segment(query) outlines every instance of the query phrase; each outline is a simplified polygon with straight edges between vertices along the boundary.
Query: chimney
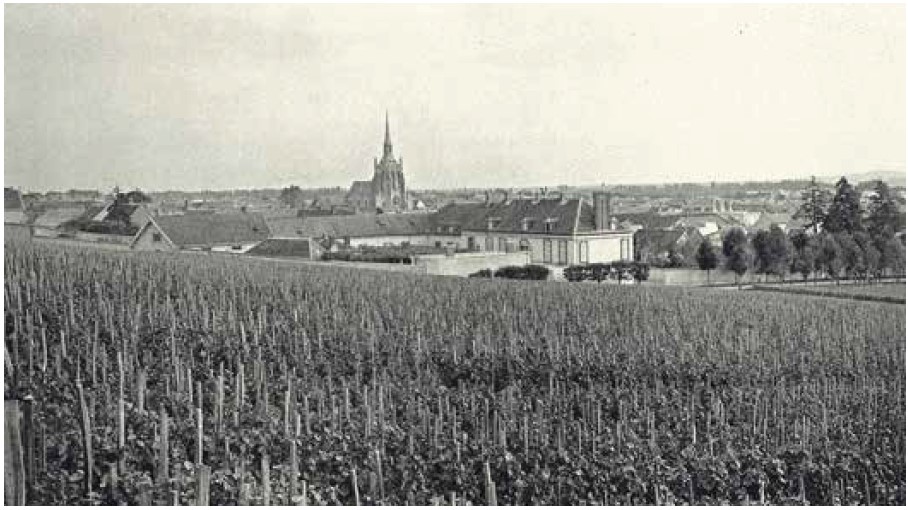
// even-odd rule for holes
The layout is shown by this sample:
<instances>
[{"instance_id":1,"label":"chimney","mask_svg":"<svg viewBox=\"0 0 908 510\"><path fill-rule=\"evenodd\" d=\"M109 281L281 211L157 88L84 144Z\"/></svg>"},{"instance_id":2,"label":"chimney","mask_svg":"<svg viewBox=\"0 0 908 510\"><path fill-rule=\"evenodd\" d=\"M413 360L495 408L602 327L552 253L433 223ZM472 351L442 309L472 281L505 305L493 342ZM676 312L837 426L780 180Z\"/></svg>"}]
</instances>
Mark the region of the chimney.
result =
<instances>
[{"instance_id":1,"label":"chimney","mask_svg":"<svg viewBox=\"0 0 908 510\"><path fill-rule=\"evenodd\" d=\"M593 197L595 216L595 230L598 231L609 230L611 227L611 194L603 192L595 192Z\"/></svg>"}]
</instances>

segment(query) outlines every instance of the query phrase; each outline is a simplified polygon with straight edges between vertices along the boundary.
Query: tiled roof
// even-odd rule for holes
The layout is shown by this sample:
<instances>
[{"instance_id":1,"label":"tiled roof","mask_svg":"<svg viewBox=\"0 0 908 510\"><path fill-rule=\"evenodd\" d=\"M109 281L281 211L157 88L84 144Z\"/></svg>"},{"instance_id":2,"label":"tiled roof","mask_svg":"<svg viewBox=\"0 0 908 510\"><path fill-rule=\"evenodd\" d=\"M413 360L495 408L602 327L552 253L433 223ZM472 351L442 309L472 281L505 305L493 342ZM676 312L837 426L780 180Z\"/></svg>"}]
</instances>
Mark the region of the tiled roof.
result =
<instances>
[{"instance_id":1,"label":"tiled roof","mask_svg":"<svg viewBox=\"0 0 908 510\"><path fill-rule=\"evenodd\" d=\"M614 214L615 218L620 222L627 222L631 224L640 225L646 229L665 229L670 228L675 225L682 216L676 215L661 215L650 212L645 213L618 213Z\"/></svg>"},{"instance_id":2,"label":"tiled roof","mask_svg":"<svg viewBox=\"0 0 908 510\"><path fill-rule=\"evenodd\" d=\"M261 214L251 213L225 213L223 214L195 214L160 216L154 217L153 221L173 243L179 246L221 246L261 241L269 238L269 228Z\"/></svg>"},{"instance_id":3,"label":"tiled roof","mask_svg":"<svg viewBox=\"0 0 908 510\"><path fill-rule=\"evenodd\" d=\"M425 214L364 214L354 215L316 216L298 218L276 218L269 221L269 225L275 237L308 237L315 238L328 237L339 238L348 237L352 238L418 235L425 234L430 231L430 217Z\"/></svg>"},{"instance_id":4,"label":"tiled roof","mask_svg":"<svg viewBox=\"0 0 908 510\"><path fill-rule=\"evenodd\" d=\"M77 208L66 208L50 209L37 217L33 224L38 227L55 229L63 226L63 224L77 219L86 211L83 207Z\"/></svg>"},{"instance_id":5,"label":"tiled roof","mask_svg":"<svg viewBox=\"0 0 908 510\"><path fill-rule=\"evenodd\" d=\"M556 199L519 199L488 203L456 203L445 206L435 215L434 222L440 226L460 226L462 230L488 232L522 232L542 234L568 235L575 233L591 232L595 230L595 219L593 207L577 199ZM546 229L546 223L551 224L550 230Z\"/></svg>"}]
</instances>

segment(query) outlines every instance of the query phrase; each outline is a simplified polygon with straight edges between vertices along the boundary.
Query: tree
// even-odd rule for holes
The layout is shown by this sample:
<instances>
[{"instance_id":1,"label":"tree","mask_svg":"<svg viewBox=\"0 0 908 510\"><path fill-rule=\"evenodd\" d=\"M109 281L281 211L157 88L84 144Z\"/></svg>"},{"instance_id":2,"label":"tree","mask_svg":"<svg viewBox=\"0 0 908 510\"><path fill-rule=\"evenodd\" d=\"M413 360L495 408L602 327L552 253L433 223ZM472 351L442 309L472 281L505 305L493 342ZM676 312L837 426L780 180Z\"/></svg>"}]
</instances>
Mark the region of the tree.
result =
<instances>
[{"instance_id":1,"label":"tree","mask_svg":"<svg viewBox=\"0 0 908 510\"><path fill-rule=\"evenodd\" d=\"M899 239L893 236L888 239L879 250L881 254L880 267L885 270L891 270L896 274L902 274L905 270L905 248Z\"/></svg>"},{"instance_id":2,"label":"tree","mask_svg":"<svg viewBox=\"0 0 908 510\"><path fill-rule=\"evenodd\" d=\"M801 274L805 282L809 276L816 269L817 249L816 237L808 235L805 231L793 231L789 238L793 249L793 255L790 267L791 272Z\"/></svg>"},{"instance_id":3,"label":"tree","mask_svg":"<svg viewBox=\"0 0 908 510\"><path fill-rule=\"evenodd\" d=\"M278 199L289 207L298 207L302 206L304 198L304 192L297 186L294 185L287 188L283 188Z\"/></svg>"},{"instance_id":4,"label":"tree","mask_svg":"<svg viewBox=\"0 0 908 510\"><path fill-rule=\"evenodd\" d=\"M748 248L749 243L745 232L740 228L735 227L727 231L723 238L723 245L722 250L725 257L725 264L726 268L734 272L736 283L740 286L740 277L744 275L750 266L752 258L751 254Z\"/></svg>"},{"instance_id":5,"label":"tree","mask_svg":"<svg viewBox=\"0 0 908 510\"><path fill-rule=\"evenodd\" d=\"M793 255L793 247L788 237L779 225L773 224L768 232L767 241L770 258L767 268L767 273L777 275L782 281L789 269Z\"/></svg>"},{"instance_id":6,"label":"tree","mask_svg":"<svg viewBox=\"0 0 908 510\"><path fill-rule=\"evenodd\" d=\"M776 225L772 225L769 231L761 230L752 238L752 243L756 268L758 273L778 275L783 280L791 264L793 248L790 241L781 228Z\"/></svg>"},{"instance_id":7,"label":"tree","mask_svg":"<svg viewBox=\"0 0 908 510\"><path fill-rule=\"evenodd\" d=\"M854 277L860 274L864 271L864 266L863 251L850 232L841 232L834 235L836 242L840 248L841 260L841 264L847 276Z\"/></svg>"},{"instance_id":8,"label":"tree","mask_svg":"<svg viewBox=\"0 0 908 510\"><path fill-rule=\"evenodd\" d=\"M859 194L844 176L836 184L836 192L828 209L823 224L823 230L828 232L835 233L845 232L852 233L863 229L862 214Z\"/></svg>"},{"instance_id":9,"label":"tree","mask_svg":"<svg viewBox=\"0 0 908 510\"><path fill-rule=\"evenodd\" d=\"M715 248L708 239L703 239L700 244L697 251L696 256L697 263L700 269L707 271L708 285L710 282L710 271L714 269L718 266L718 255L716 252Z\"/></svg>"},{"instance_id":10,"label":"tree","mask_svg":"<svg viewBox=\"0 0 908 510\"><path fill-rule=\"evenodd\" d=\"M853 236L855 241L861 249L863 264L861 276L868 279L879 275L880 267L881 255L871 235L867 232L856 232Z\"/></svg>"},{"instance_id":11,"label":"tree","mask_svg":"<svg viewBox=\"0 0 908 510\"><path fill-rule=\"evenodd\" d=\"M870 204L868 210L868 216L866 221L868 230L873 236L877 236L886 231L887 227L893 232L899 231L905 227L905 216L899 212L898 205L893 197L887 184L882 181L877 181L874 187L874 193L870 199Z\"/></svg>"},{"instance_id":12,"label":"tree","mask_svg":"<svg viewBox=\"0 0 908 510\"><path fill-rule=\"evenodd\" d=\"M805 220L805 227L813 230L814 234L818 234L826 217L830 199L830 193L827 189L820 187L813 176L810 183L806 190L802 193L802 198L803 202L794 216L795 219Z\"/></svg>"},{"instance_id":13,"label":"tree","mask_svg":"<svg viewBox=\"0 0 908 510\"><path fill-rule=\"evenodd\" d=\"M825 232L818 237L817 248L816 269L825 271L830 277L835 278L837 282L842 268L841 249L833 235Z\"/></svg>"}]
</instances>

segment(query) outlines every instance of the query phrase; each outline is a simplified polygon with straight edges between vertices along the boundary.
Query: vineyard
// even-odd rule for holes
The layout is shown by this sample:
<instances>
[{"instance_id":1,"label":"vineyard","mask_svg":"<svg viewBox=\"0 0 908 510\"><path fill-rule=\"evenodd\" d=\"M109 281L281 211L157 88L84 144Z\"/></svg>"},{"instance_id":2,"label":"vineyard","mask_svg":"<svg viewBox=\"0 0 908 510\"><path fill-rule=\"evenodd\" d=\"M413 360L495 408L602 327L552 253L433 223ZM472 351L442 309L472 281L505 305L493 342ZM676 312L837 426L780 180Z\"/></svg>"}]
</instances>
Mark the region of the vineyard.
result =
<instances>
[{"instance_id":1,"label":"vineyard","mask_svg":"<svg viewBox=\"0 0 908 510\"><path fill-rule=\"evenodd\" d=\"M199 255L114 252L19 242L5 245L6 398L19 399L24 486L29 504L430 504L573 505L752 504L905 504L905 306L827 299L796 295L719 290L445 278Z\"/></svg>"}]
</instances>

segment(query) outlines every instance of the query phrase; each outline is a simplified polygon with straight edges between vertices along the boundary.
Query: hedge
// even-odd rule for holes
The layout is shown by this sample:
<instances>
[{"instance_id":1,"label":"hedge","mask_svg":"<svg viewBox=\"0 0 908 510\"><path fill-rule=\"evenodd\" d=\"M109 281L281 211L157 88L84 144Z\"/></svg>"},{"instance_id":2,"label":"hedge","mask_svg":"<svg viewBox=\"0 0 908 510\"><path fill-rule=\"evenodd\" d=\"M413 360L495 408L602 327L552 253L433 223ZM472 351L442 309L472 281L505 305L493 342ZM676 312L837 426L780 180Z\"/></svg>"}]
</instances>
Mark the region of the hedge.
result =
<instances>
[{"instance_id":1,"label":"hedge","mask_svg":"<svg viewBox=\"0 0 908 510\"><path fill-rule=\"evenodd\" d=\"M649 264L641 262L629 261L621 261L610 263L599 263L569 266L563 270L565 279L571 282L590 281L596 281L633 279L639 282L648 280L649 276L650 268Z\"/></svg>"}]
</instances>

